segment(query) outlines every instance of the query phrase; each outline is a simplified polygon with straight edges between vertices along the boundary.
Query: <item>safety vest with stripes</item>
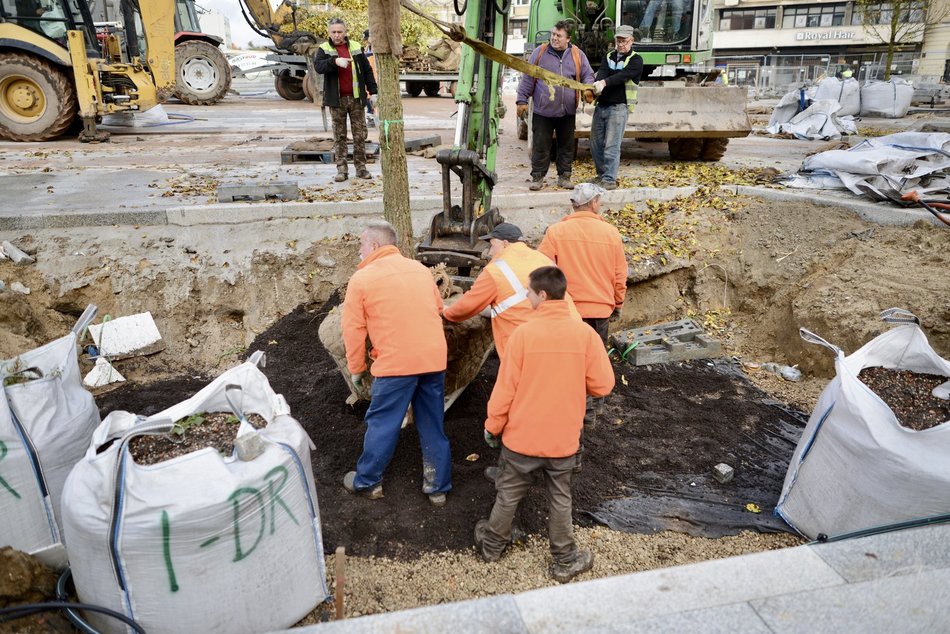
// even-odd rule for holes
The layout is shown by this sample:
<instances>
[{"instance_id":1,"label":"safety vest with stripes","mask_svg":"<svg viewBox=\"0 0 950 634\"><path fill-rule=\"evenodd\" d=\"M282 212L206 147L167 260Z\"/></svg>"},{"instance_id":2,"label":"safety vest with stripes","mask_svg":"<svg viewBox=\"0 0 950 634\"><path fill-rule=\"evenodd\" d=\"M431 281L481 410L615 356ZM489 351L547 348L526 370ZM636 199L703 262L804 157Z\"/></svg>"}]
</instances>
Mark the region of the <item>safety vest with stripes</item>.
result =
<instances>
[{"instance_id":1,"label":"safety vest with stripes","mask_svg":"<svg viewBox=\"0 0 950 634\"><path fill-rule=\"evenodd\" d=\"M351 61L349 68L351 69L353 86L353 95L358 100L360 96L359 76L357 70L356 55L362 54L363 50L361 44L350 41L348 45ZM331 57L338 55L335 47L328 40L319 46Z\"/></svg>"}]
</instances>

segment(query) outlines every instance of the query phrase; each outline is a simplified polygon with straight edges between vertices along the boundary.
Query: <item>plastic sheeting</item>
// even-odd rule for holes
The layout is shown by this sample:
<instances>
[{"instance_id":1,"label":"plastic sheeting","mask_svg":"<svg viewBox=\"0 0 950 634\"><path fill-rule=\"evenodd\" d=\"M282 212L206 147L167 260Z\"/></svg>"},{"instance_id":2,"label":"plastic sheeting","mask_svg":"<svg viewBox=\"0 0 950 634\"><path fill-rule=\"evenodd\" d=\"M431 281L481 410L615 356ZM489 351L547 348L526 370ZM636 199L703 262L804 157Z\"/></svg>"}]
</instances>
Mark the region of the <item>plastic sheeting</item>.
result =
<instances>
[{"instance_id":1,"label":"plastic sheeting","mask_svg":"<svg viewBox=\"0 0 950 634\"><path fill-rule=\"evenodd\" d=\"M112 412L97 429L83 460L76 465L66 484L63 525L74 579L80 601L105 606L134 618L149 633L212 632L234 633L267 631L292 626L328 596L320 521L310 459L311 441L291 414L284 398L274 392L253 360L231 369L189 399L146 419L124 412ZM258 434L262 453L246 461L207 448L151 465L136 465L127 446L134 435L169 432L173 422L199 412L231 411L228 394L244 414L258 413L268 424L258 431L242 420L235 435ZM105 632L125 631L116 620L89 615L94 626Z\"/></svg>"},{"instance_id":2,"label":"plastic sheeting","mask_svg":"<svg viewBox=\"0 0 950 634\"><path fill-rule=\"evenodd\" d=\"M0 546L10 545L19 550L36 555L52 566L65 565L66 560L61 538L60 510L64 483L73 465L82 458L93 432L101 419L92 395L82 385L76 350L78 338L95 315L96 306L89 306L70 334L12 359L0 361L0 377L19 376L28 380L3 386L4 397L0 402Z\"/></svg>"},{"instance_id":3,"label":"plastic sheeting","mask_svg":"<svg viewBox=\"0 0 950 634\"><path fill-rule=\"evenodd\" d=\"M950 511L950 422L922 431L915 431L901 426L891 409L857 377L866 366L950 376L950 363L936 354L917 325L902 325L882 334L849 356L811 333L802 333L806 340L829 346L836 354L836 375L822 393L790 463L776 513L802 534L813 539L822 533L831 537L867 528L930 517Z\"/></svg>"},{"instance_id":4,"label":"plastic sheeting","mask_svg":"<svg viewBox=\"0 0 950 634\"><path fill-rule=\"evenodd\" d=\"M801 139L816 140L828 140L841 138L842 133L851 134L856 133L856 128L851 117L840 117L841 104L833 98L813 101L804 100L808 107L802 108L803 95L797 90L784 95L774 110L766 131L772 134L787 133Z\"/></svg>"},{"instance_id":5,"label":"plastic sheeting","mask_svg":"<svg viewBox=\"0 0 950 634\"><path fill-rule=\"evenodd\" d=\"M950 179L945 172L950 168L950 133L902 132L863 141L847 150L834 150L807 157L799 173L785 180L786 186L802 188L846 188L858 195L867 195L880 200L895 200L905 192L913 189L921 193L938 192L950 192Z\"/></svg>"}]
</instances>

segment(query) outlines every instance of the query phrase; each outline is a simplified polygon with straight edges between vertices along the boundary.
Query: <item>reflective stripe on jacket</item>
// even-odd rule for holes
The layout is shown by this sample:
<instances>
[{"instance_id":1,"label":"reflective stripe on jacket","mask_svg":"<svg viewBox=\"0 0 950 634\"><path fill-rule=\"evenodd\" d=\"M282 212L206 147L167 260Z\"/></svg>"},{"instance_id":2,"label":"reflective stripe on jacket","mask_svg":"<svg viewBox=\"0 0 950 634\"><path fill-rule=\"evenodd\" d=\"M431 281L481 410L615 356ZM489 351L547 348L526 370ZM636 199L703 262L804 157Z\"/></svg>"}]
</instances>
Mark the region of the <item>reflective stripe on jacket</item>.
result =
<instances>
[{"instance_id":1,"label":"reflective stripe on jacket","mask_svg":"<svg viewBox=\"0 0 950 634\"><path fill-rule=\"evenodd\" d=\"M585 318L602 318L610 316L614 309L622 307L626 290L627 272L627 263L620 232L597 213L590 211L577 211L548 227L539 248L540 252L551 258L564 273L568 282L568 289L581 316Z\"/></svg>"},{"instance_id":2,"label":"reflective stripe on jacket","mask_svg":"<svg viewBox=\"0 0 950 634\"><path fill-rule=\"evenodd\" d=\"M586 406L586 395L605 396L613 389L615 380L612 367L600 338L590 326L573 318L566 302L562 300L547 300L537 308L536 317L515 329L509 340L507 353L503 357L489 402L485 429L500 437L507 449L529 456L555 458L571 456L577 452Z\"/></svg>"},{"instance_id":3,"label":"reflective stripe on jacket","mask_svg":"<svg viewBox=\"0 0 950 634\"><path fill-rule=\"evenodd\" d=\"M504 356L508 339L515 328L534 317L534 312L527 297L527 288L530 273L537 268L554 265L551 259L521 242L510 244L488 264L475 280L471 289L442 313L445 319L452 322L461 322L478 314L487 307L491 307L492 314L491 321L493 337L499 357ZM581 319L569 298L565 298L576 318Z\"/></svg>"},{"instance_id":4,"label":"reflective stripe on jacket","mask_svg":"<svg viewBox=\"0 0 950 634\"><path fill-rule=\"evenodd\" d=\"M440 315L443 303L430 271L422 263L403 257L395 246L387 245L376 250L360 263L348 284L343 305L342 325L348 368L354 375L366 371L366 337L373 343L370 355L374 360L370 370L373 376L405 376L442 371L447 368L447 347Z\"/></svg>"}]
</instances>

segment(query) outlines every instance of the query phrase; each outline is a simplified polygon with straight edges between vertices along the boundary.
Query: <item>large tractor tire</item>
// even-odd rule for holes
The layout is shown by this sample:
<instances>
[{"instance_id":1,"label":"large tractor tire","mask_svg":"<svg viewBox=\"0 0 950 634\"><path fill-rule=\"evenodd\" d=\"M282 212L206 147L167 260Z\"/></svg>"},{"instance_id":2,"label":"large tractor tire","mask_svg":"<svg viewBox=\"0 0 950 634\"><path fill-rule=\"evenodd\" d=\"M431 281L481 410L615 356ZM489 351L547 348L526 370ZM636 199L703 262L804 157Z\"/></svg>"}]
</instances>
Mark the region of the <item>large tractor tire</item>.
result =
<instances>
[{"instance_id":1,"label":"large tractor tire","mask_svg":"<svg viewBox=\"0 0 950 634\"><path fill-rule=\"evenodd\" d=\"M708 138L703 140L703 148L700 156L700 160L710 162L718 161L722 159L726 151L729 140L728 138Z\"/></svg>"},{"instance_id":2,"label":"large tractor tire","mask_svg":"<svg viewBox=\"0 0 950 634\"><path fill-rule=\"evenodd\" d=\"M408 94L413 97L418 97L423 93L424 83L419 81L410 81L406 83L406 89Z\"/></svg>"},{"instance_id":3,"label":"large tractor tire","mask_svg":"<svg viewBox=\"0 0 950 634\"><path fill-rule=\"evenodd\" d=\"M700 138L673 138L668 141L668 146L671 159L679 161L695 161L699 159L702 153L704 140Z\"/></svg>"},{"instance_id":4,"label":"large tractor tire","mask_svg":"<svg viewBox=\"0 0 950 634\"><path fill-rule=\"evenodd\" d=\"M423 89L427 97L438 97L440 93L440 82L425 82Z\"/></svg>"},{"instance_id":5,"label":"large tractor tire","mask_svg":"<svg viewBox=\"0 0 950 634\"><path fill-rule=\"evenodd\" d=\"M275 88L279 96L286 100L293 101L303 100L306 96L303 87L303 81L299 78L294 76L289 69L284 69L279 72L275 79Z\"/></svg>"},{"instance_id":6,"label":"large tractor tire","mask_svg":"<svg viewBox=\"0 0 950 634\"><path fill-rule=\"evenodd\" d=\"M20 53L0 53L0 138L15 141L48 141L64 134L77 117L78 105L74 87L68 75L57 66L47 61Z\"/></svg>"},{"instance_id":7,"label":"large tractor tire","mask_svg":"<svg viewBox=\"0 0 950 634\"><path fill-rule=\"evenodd\" d=\"M176 98L189 105L213 105L224 98L231 85L232 75L227 58L219 48L207 42L196 40L181 43L175 47L176 77Z\"/></svg>"}]
</instances>

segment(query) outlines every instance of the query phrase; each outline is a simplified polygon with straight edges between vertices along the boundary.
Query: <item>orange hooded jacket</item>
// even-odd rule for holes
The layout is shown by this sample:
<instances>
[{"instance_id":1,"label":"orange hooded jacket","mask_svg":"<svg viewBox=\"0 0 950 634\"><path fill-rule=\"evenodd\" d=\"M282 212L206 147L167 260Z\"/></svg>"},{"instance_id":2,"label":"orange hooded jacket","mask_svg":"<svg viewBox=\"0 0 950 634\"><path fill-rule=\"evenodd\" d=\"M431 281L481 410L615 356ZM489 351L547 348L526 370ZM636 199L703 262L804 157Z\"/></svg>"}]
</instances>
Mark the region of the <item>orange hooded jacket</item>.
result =
<instances>
[{"instance_id":1,"label":"orange hooded jacket","mask_svg":"<svg viewBox=\"0 0 950 634\"><path fill-rule=\"evenodd\" d=\"M449 322L461 322L476 315L488 306L492 307L491 322L494 341L499 357L504 355L508 339L517 327L535 315L526 294L530 273L537 268L554 265L549 258L521 242L515 242L510 244L489 263L478 276L469 291L453 304L444 309L443 316ZM567 297L576 318L581 319ZM510 280L508 276L509 270L516 280Z\"/></svg>"},{"instance_id":2,"label":"orange hooded jacket","mask_svg":"<svg viewBox=\"0 0 950 634\"><path fill-rule=\"evenodd\" d=\"M517 328L509 339L506 355L501 357L501 364L489 402L485 429L495 435L500 435L504 446L515 452L534 457L559 458L571 456L577 452L586 406L586 395L605 396L613 389L615 381L614 372L601 339L590 326L573 318L564 300L547 300L538 307L536 317Z\"/></svg>"},{"instance_id":3,"label":"orange hooded jacket","mask_svg":"<svg viewBox=\"0 0 950 634\"><path fill-rule=\"evenodd\" d=\"M429 271L422 263L403 257L395 246L387 245L377 249L361 262L348 284L343 306L342 325L348 368L353 375L366 371L366 337L373 343L369 355L374 359L370 372L376 377L405 376L443 371L447 368L447 347L440 315L444 303Z\"/></svg>"},{"instance_id":4,"label":"orange hooded jacket","mask_svg":"<svg viewBox=\"0 0 950 634\"><path fill-rule=\"evenodd\" d=\"M608 318L615 308L621 308L624 300L628 271L628 267L619 231L597 213L590 211L577 211L548 227L538 250L552 259L564 273L568 282L568 289L581 316L585 318Z\"/></svg>"}]
</instances>

